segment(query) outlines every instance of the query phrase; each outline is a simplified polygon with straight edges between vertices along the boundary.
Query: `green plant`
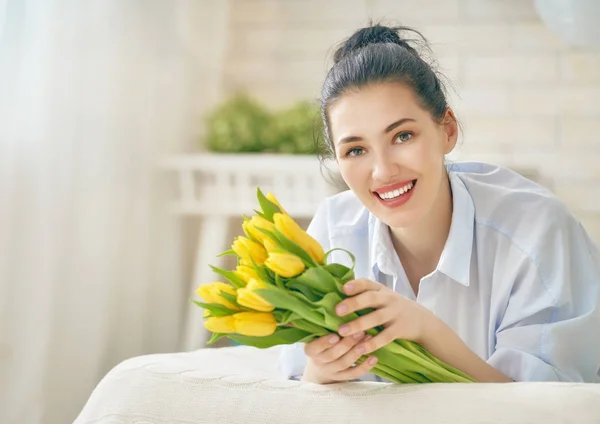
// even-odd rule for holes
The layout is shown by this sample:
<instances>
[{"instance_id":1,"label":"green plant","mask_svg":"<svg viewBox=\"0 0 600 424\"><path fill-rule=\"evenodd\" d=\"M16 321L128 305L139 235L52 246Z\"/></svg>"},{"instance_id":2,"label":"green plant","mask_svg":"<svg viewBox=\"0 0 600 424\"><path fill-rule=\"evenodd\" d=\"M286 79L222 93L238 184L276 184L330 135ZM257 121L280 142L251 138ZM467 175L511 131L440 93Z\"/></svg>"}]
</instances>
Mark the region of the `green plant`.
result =
<instances>
[{"instance_id":1,"label":"green plant","mask_svg":"<svg viewBox=\"0 0 600 424\"><path fill-rule=\"evenodd\" d=\"M206 134L203 142L209 150L216 152L239 153L260 152L269 153L316 154L315 139L322 131L322 125L317 105L307 101L301 101L284 110L272 112L255 100L244 94L237 94L213 110L206 119Z\"/></svg>"},{"instance_id":2,"label":"green plant","mask_svg":"<svg viewBox=\"0 0 600 424\"><path fill-rule=\"evenodd\" d=\"M281 153L306 154L312 154L316 153L315 144L315 139L322 131L322 121L321 121L318 108L312 103L307 101L301 101L289 108L281 111L273 116L265 136L269 145L277 147L277 151Z\"/></svg>"},{"instance_id":3,"label":"green plant","mask_svg":"<svg viewBox=\"0 0 600 424\"><path fill-rule=\"evenodd\" d=\"M208 149L217 152L258 152L264 150L264 128L269 125L271 115L262 105L245 95L239 94L219 106L206 119L207 129L205 141Z\"/></svg>"}]
</instances>

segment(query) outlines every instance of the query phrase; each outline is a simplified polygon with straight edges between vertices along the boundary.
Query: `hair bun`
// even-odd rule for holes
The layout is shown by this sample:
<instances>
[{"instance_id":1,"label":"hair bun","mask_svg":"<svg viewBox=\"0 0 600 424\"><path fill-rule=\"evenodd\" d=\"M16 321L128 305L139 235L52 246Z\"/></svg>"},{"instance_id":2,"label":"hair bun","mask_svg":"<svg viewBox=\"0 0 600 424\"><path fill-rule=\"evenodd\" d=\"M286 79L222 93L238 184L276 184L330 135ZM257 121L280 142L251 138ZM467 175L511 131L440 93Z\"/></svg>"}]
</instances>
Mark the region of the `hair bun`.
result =
<instances>
[{"instance_id":1,"label":"hair bun","mask_svg":"<svg viewBox=\"0 0 600 424\"><path fill-rule=\"evenodd\" d=\"M410 50L412 50L408 43L400 38L398 31L402 29L401 27L395 28L377 24L372 26L363 28L358 30L347 40L343 44L334 54L334 62L336 63L348 54L372 44L383 43L390 43L397 44Z\"/></svg>"}]
</instances>

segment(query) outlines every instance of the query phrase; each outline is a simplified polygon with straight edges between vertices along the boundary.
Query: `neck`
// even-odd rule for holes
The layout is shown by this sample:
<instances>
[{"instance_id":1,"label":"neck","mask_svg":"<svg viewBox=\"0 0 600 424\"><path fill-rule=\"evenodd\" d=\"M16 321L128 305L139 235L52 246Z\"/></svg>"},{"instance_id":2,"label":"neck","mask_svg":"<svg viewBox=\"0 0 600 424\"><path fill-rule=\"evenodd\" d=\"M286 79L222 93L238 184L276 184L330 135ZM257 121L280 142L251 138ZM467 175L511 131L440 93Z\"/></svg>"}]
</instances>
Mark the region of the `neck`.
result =
<instances>
[{"instance_id":1,"label":"neck","mask_svg":"<svg viewBox=\"0 0 600 424\"><path fill-rule=\"evenodd\" d=\"M420 278L434 271L442 254L451 227L453 204L449 180L446 174L435 201L429 213L413 226L402 228L391 228L391 237L396 251L405 268L409 267L419 271Z\"/></svg>"}]
</instances>

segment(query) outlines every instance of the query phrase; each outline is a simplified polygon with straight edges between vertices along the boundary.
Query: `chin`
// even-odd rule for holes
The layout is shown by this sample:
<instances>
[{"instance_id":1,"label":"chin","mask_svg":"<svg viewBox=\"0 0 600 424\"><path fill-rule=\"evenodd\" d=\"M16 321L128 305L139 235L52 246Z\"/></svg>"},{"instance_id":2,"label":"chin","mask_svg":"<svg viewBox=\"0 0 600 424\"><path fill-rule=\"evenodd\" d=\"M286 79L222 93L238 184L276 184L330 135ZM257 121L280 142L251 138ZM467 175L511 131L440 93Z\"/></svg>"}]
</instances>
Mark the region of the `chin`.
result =
<instances>
[{"instance_id":1,"label":"chin","mask_svg":"<svg viewBox=\"0 0 600 424\"><path fill-rule=\"evenodd\" d=\"M394 217L389 214L386 216L377 217L387 225L392 228L407 228L413 225L418 221L417 217L410 213L406 214L400 213L396 213Z\"/></svg>"},{"instance_id":2,"label":"chin","mask_svg":"<svg viewBox=\"0 0 600 424\"><path fill-rule=\"evenodd\" d=\"M372 205L375 207L370 208L370 212L374 215L381 221L390 227L395 228L407 228L417 223L422 215L418 211L413 208L407 209L400 208L396 210L390 210L383 208L379 205Z\"/></svg>"}]
</instances>

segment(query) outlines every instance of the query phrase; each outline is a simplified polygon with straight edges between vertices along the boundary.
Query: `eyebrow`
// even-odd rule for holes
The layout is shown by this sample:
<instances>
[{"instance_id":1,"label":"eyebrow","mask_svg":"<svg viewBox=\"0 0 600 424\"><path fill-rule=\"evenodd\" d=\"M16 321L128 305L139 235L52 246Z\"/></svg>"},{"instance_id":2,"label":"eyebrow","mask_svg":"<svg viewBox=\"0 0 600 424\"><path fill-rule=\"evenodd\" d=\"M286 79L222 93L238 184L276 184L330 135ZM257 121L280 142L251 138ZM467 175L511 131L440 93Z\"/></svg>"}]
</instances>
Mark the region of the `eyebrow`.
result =
<instances>
[{"instance_id":1,"label":"eyebrow","mask_svg":"<svg viewBox=\"0 0 600 424\"><path fill-rule=\"evenodd\" d=\"M416 122L415 119L409 118L403 118L394 122L386 127L383 133L386 134L392 131L399 126L403 125L407 122ZM356 136L347 136L339 140L337 144L339 145L352 142L361 141L363 140L362 137Z\"/></svg>"}]
</instances>

